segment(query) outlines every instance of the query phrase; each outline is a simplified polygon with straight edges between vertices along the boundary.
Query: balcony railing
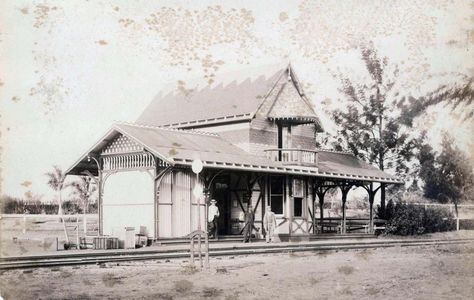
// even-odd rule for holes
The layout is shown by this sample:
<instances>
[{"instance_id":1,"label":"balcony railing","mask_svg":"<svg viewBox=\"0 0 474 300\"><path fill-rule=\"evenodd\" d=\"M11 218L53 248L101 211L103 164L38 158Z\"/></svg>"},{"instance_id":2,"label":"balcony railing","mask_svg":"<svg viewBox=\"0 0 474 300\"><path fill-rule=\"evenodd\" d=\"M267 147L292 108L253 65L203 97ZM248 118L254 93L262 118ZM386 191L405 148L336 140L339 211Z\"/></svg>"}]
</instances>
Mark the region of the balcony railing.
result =
<instances>
[{"instance_id":1,"label":"balcony railing","mask_svg":"<svg viewBox=\"0 0 474 300\"><path fill-rule=\"evenodd\" d=\"M264 150L267 158L273 161L279 161L285 164L292 165L301 165L316 166L318 163L318 156L316 150L311 150L295 148L279 148L277 149L270 149Z\"/></svg>"}]
</instances>

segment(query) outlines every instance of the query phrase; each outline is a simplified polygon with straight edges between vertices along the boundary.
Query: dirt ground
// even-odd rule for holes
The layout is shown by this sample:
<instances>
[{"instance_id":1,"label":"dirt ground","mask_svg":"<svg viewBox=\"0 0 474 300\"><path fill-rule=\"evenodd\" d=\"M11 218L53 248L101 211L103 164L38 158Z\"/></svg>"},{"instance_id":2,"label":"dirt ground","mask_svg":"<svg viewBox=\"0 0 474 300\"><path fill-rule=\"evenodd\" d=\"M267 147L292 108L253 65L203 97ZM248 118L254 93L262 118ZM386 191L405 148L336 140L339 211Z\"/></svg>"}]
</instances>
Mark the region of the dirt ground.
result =
<instances>
[{"instance_id":1,"label":"dirt ground","mask_svg":"<svg viewBox=\"0 0 474 300\"><path fill-rule=\"evenodd\" d=\"M210 270L200 272L190 267L187 260L155 261L70 267L45 268L30 270L16 270L4 271L0 276L0 286L1 294L4 299L260 299L464 299L473 299L474 291L474 243L462 245L448 245L400 248L387 248L330 252L311 252L211 258Z\"/></svg>"},{"instance_id":2,"label":"dirt ground","mask_svg":"<svg viewBox=\"0 0 474 300\"><path fill-rule=\"evenodd\" d=\"M62 224L57 218L46 215L28 215L25 222L21 216L15 215L14 216L4 217L0 219L0 257L31 255L37 255L49 253L56 253L57 242L61 250L66 240ZM88 215L89 222L93 222L97 223L97 215ZM76 235L70 231L70 238L76 241Z\"/></svg>"}]
</instances>

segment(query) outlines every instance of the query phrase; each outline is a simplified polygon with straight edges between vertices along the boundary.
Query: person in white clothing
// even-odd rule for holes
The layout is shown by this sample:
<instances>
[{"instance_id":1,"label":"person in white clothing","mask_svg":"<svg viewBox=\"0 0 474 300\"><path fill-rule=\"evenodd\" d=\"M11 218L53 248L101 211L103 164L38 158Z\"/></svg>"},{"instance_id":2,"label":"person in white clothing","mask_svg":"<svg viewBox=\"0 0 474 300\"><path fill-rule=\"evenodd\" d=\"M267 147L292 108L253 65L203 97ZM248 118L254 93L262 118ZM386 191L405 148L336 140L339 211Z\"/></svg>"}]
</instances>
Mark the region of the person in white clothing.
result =
<instances>
[{"instance_id":1,"label":"person in white clothing","mask_svg":"<svg viewBox=\"0 0 474 300\"><path fill-rule=\"evenodd\" d=\"M211 236L215 239L217 239L218 231L218 218L220 214L219 211L218 207L216 205L217 201L213 198L210 202L210 205L208 209L208 225L209 237L212 237Z\"/></svg>"},{"instance_id":2,"label":"person in white clothing","mask_svg":"<svg viewBox=\"0 0 474 300\"><path fill-rule=\"evenodd\" d=\"M267 206L266 212L265 212L263 220L263 224L266 234L265 233L266 241L267 243L272 242L274 242L274 231L276 227L276 218L274 212L271 211L271 207Z\"/></svg>"}]
</instances>

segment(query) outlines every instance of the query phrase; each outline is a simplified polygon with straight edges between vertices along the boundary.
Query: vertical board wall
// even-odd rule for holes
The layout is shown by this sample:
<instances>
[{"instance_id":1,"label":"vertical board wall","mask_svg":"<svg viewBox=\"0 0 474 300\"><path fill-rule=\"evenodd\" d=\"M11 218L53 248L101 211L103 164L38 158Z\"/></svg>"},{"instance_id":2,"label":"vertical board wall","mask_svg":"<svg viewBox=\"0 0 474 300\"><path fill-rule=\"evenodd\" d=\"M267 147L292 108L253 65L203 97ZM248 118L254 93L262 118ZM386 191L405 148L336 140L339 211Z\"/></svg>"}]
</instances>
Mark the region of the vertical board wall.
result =
<instances>
[{"instance_id":1,"label":"vertical board wall","mask_svg":"<svg viewBox=\"0 0 474 300\"><path fill-rule=\"evenodd\" d=\"M196 175L189 170L184 169L180 170L175 170L163 176L159 189L159 195L157 200L158 206L158 238L183 237L187 235L192 231L197 230L198 224L198 202L195 198L192 192L194 188L196 180ZM203 230L205 227L205 212L204 199L201 199L201 225Z\"/></svg>"}]
</instances>

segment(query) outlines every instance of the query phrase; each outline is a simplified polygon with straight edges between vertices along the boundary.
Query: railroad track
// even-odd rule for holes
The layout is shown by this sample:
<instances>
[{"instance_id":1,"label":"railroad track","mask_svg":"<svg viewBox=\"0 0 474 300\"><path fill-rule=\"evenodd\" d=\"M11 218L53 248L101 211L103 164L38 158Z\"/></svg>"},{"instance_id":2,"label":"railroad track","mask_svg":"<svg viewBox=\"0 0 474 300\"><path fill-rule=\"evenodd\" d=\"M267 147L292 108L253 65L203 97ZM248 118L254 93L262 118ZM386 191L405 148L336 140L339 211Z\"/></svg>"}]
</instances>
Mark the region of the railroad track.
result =
<instances>
[{"instance_id":1,"label":"railroad track","mask_svg":"<svg viewBox=\"0 0 474 300\"><path fill-rule=\"evenodd\" d=\"M91 252L83 253L51 255L45 256L11 257L0 258L0 270L5 270L27 268L52 267L107 263L132 261L189 258L189 249L185 248L179 249L161 249L141 251L128 251L130 252L116 251L95 253ZM345 250L379 248L419 246L461 244L474 243L474 239L455 239L445 240L433 239L427 240L414 239L410 240L385 240L346 242L333 243L335 242L319 243L277 244L226 246L210 247L209 256L229 256L259 254L284 253L310 251L322 251Z\"/></svg>"}]
</instances>

